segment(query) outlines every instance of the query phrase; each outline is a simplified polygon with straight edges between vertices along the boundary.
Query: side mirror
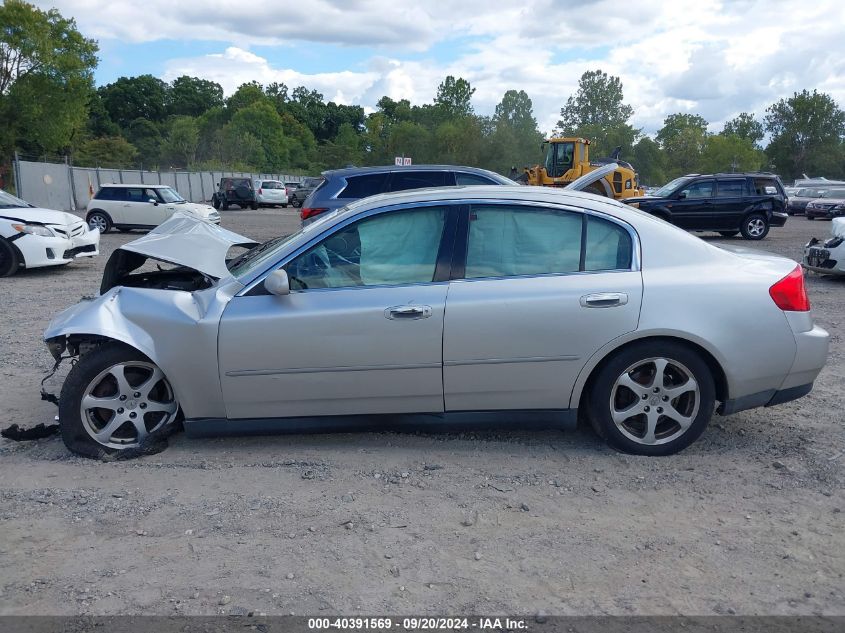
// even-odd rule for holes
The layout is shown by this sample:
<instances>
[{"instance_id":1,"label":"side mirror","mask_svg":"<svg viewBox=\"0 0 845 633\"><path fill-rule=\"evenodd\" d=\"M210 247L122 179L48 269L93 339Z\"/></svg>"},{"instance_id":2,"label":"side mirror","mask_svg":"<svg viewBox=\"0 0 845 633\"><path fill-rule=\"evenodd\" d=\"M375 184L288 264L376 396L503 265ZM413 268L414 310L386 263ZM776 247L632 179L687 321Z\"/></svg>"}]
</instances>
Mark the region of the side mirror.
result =
<instances>
[{"instance_id":1,"label":"side mirror","mask_svg":"<svg viewBox=\"0 0 845 633\"><path fill-rule=\"evenodd\" d=\"M284 296L290 294L289 278L285 270L279 269L272 272L265 278L264 283L265 289L272 294L278 296Z\"/></svg>"},{"instance_id":2,"label":"side mirror","mask_svg":"<svg viewBox=\"0 0 845 633\"><path fill-rule=\"evenodd\" d=\"M156 199L150 198L149 197L148 202L157 206L158 205L158 201Z\"/></svg>"}]
</instances>

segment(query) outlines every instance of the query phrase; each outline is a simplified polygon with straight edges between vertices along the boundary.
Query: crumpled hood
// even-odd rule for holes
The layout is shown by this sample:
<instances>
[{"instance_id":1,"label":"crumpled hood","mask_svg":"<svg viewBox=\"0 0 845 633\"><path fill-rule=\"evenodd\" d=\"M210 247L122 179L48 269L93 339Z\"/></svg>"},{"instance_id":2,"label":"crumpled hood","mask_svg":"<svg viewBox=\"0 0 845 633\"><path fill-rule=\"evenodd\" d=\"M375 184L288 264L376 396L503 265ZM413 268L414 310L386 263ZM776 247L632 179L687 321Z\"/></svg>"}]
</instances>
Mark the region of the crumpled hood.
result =
<instances>
[{"instance_id":1,"label":"crumpled hood","mask_svg":"<svg viewBox=\"0 0 845 633\"><path fill-rule=\"evenodd\" d=\"M177 265L185 266L219 279L230 275L226 265L226 254L232 246L252 247L259 243L248 238L204 221L192 215L177 212L169 219L138 239L124 245L117 250L128 251Z\"/></svg>"},{"instance_id":2,"label":"crumpled hood","mask_svg":"<svg viewBox=\"0 0 845 633\"><path fill-rule=\"evenodd\" d=\"M0 217L16 220L26 223L35 223L49 225L67 226L83 222L81 218L75 215L65 212L41 208L21 207L23 208L7 208L0 209Z\"/></svg>"},{"instance_id":3,"label":"crumpled hood","mask_svg":"<svg viewBox=\"0 0 845 633\"><path fill-rule=\"evenodd\" d=\"M834 237L839 237L845 239L845 217L839 217L832 220L831 231L831 235Z\"/></svg>"}]
</instances>

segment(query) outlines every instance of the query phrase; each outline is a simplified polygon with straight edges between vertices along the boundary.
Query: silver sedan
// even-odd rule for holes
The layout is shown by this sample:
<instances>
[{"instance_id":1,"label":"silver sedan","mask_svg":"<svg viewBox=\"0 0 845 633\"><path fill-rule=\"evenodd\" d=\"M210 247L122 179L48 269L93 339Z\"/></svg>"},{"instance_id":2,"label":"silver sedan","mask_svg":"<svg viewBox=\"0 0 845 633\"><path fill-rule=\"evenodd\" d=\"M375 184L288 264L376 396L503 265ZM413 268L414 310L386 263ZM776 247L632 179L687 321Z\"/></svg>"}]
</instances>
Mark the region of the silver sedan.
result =
<instances>
[{"instance_id":1,"label":"silver sedan","mask_svg":"<svg viewBox=\"0 0 845 633\"><path fill-rule=\"evenodd\" d=\"M630 453L665 456L685 448L701 434L713 415L778 404L807 395L826 360L829 334L813 323L800 267L794 261L747 249L724 250L633 208L589 194L545 188L500 186L420 190L363 199L330 214L292 235L257 245L235 233L186 217L176 217L114 253L106 268L100 294L57 315L44 336L53 357L78 356L60 395L60 424L67 447L81 455L96 456L138 447L182 420L188 436L371 427L387 429L430 422L459 424L468 418L521 424L529 419L570 427L581 414L611 446ZM249 249L227 260L234 247Z\"/></svg>"}]
</instances>

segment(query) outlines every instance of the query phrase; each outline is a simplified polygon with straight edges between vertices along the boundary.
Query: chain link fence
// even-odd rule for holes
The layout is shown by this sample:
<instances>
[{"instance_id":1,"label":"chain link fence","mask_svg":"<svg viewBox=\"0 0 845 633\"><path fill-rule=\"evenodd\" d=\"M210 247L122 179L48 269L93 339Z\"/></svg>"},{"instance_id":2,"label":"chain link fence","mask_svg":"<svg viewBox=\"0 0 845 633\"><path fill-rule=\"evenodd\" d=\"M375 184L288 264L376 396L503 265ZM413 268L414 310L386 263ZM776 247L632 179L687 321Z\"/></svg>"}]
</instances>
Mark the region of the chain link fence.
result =
<instances>
[{"instance_id":1,"label":"chain link fence","mask_svg":"<svg viewBox=\"0 0 845 633\"><path fill-rule=\"evenodd\" d=\"M238 177L275 180L286 182L300 182L304 177L297 175L240 172L234 171L151 171L142 170L78 167L65 163L40 162L23 160L16 156L13 164L15 189L17 196L38 207L69 211L84 209L91 198L98 190L101 184L117 183L134 184L158 184L171 186L185 199L192 202L209 202L222 177Z\"/></svg>"}]
</instances>

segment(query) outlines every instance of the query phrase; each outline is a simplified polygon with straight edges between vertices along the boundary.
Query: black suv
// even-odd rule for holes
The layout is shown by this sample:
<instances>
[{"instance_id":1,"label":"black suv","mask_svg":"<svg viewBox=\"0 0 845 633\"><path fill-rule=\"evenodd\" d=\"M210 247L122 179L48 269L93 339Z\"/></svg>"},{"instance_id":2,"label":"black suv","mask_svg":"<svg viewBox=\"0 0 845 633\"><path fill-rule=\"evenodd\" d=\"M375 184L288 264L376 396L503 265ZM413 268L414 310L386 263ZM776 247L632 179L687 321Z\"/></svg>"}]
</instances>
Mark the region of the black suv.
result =
<instances>
[{"instance_id":1,"label":"black suv","mask_svg":"<svg viewBox=\"0 0 845 633\"><path fill-rule=\"evenodd\" d=\"M212 195L212 206L216 209L227 210L230 204L235 204L243 209L249 206L254 210L258 208L258 203L251 178L239 177L224 177L218 184L218 191Z\"/></svg>"},{"instance_id":2,"label":"black suv","mask_svg":"<svg viewBox=\"0 0 845 633\"><path fill-rule=\"evenodd\" d=\"M776 175L764 173L725 173L708 175L692 174L675 179L655 192L653 196L629 198L622 201L685 229L697 231L715 231L726 237L731 237L741 233L744 238L750 240L762 240L772 226L779 227L784 225L788 217L786 211L787 197L780 179Z\"/></svg>"}]
</instances>

